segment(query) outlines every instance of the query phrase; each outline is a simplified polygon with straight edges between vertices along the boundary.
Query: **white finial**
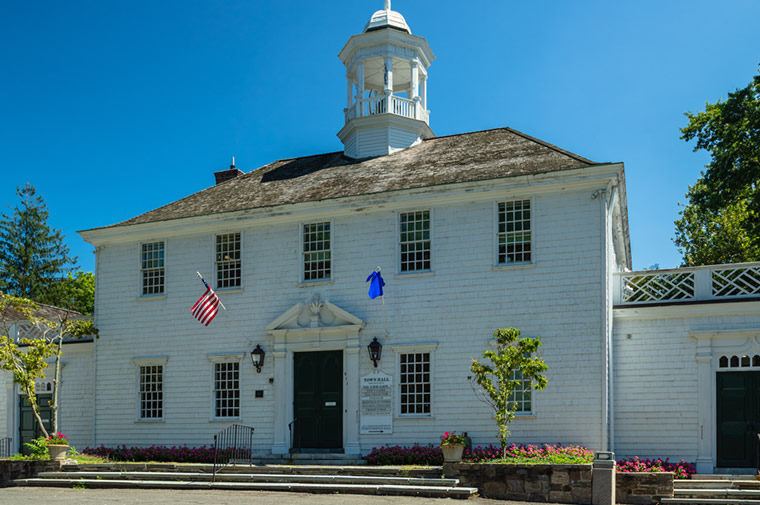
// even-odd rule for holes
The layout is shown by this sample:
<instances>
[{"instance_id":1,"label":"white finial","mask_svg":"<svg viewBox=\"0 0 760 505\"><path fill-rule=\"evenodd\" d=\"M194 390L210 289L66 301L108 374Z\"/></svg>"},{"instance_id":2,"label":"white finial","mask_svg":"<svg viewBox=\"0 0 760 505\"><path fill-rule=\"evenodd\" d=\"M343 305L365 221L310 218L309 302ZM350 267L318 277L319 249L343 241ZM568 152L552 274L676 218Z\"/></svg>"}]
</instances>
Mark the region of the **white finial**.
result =
<instances>
[{"instance_id":1,"label":"white finial","mask_svg":"<svg viewBox=\"0 0 760 505\"><path fill-rule=\"evenodd\" d=\"M385 0L384 3L385 9L383 10L390 11L391 9L391 1L389 0Z\"/></svg>"},{"instance_id":2,"label":"white finial","mask_svg":"<svg viewBox=\"0 0 760 505\"><path fill-rule=\"evenodd\" d=\"M235 158L236 157L232 156L231 164L231 168L234 168L235 166Z\"/></svg>"}]
</instances>

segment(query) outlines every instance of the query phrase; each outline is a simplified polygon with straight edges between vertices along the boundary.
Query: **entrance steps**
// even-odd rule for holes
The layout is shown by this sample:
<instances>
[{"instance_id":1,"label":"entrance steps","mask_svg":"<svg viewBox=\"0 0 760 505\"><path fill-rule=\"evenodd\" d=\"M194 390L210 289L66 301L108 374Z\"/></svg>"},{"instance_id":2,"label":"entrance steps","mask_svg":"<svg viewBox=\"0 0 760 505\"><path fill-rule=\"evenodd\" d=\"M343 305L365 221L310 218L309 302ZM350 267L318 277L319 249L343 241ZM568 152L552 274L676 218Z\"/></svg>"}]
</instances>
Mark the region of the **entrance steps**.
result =
<instances>
[{"instance_id":1,"label":"entrance steps","mask_svg":"<svg viewBox=\"0 0 760 505\"><path fill-rule=\"evenodd\" d=\"M670 504L693 505L707 505L711 504L720 505L760 505L760 480L756 480L754 475L695 475L692 479L674 480L674 497L661 499L662 505Z\"/></svg>"},{"instance_id":2,"label":"entrance steps","mask_svg":"<svg viewBox=\"0 0 760 505\"><path fill-rule=\"evenodd\" d=\"M458 479L441 479L442 468L438 467L420 469L401 467L384 467L325 465L241 465L229 466L217 473L215 482L212 482L212 465L131 464L64 465L60 471L41 473L35 478L15 480L16 485L29 486L102 488L216 489L300 492L416 496L457 498L466 499L477 494L477 488L460 487Z\"/></svg>"}]
</instances>

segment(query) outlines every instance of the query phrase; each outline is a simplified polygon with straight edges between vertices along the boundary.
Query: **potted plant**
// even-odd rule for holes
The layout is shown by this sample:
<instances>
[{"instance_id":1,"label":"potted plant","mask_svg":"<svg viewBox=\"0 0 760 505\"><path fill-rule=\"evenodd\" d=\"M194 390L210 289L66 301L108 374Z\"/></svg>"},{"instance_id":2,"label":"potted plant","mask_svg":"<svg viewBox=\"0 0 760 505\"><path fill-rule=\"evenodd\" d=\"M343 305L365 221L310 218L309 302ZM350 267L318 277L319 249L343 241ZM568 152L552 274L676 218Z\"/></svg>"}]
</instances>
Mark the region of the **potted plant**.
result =
<instances>
[{"instance_id":1,"label":"potted plant","mask_svg":"<svg viewBox=\"0 0 760 505\"><path fill-rule=\"evenodd\" d=\"M56 461L64 461L69 448L69 443L66 436L58 431L46 439L46 443L50 459Z\"/></svg>"},{"instance_id":2,"label":"potted plant","mask_svg":"<svg viewBox=\"0 0 760 505\"><path fill-rule=\"evenodd\" d=\"M441 437L441 449L443 453L444 462L447 463L460 461L465 447L465 440L462 435L458 435L454 432L446 432Z\"/></svg>"}]
</instances>

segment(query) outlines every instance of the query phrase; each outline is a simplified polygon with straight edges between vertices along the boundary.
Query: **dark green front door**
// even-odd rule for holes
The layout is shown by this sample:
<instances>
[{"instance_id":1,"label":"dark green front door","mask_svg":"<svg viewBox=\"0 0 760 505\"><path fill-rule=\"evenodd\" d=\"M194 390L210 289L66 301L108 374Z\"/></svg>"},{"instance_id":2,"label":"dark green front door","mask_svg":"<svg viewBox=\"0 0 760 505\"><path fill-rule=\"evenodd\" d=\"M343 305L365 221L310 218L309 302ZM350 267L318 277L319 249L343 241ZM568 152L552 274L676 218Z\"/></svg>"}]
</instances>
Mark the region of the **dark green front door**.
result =
<instances>
[{"instance_id":1,"label":"dark green front door","mask_svg":"<svg viewBox=\"0 0 760 505\"><path fill-rule=\"evenodd\" d=\"M19 450L22 454L29 455L32 451L24 444L43 435L40 429L31 407L25 395L19 395L19 406L20 418L19 423L20 445ZM48 394L38 394L37 399L40 411L40 415L45 425L46 430L50 433L51 427L51 410L49 405L52 395Z\"/></svg>"},{"instance_id":2,"label":"dark green front door","mask_svg":"<svg viewBox=\"0 0 760 505\"><path fill-rule=\"evenodd\" d=\"M343 360L342 351L320 351L294 353L294 416L296 420L293 441L293 449L310 449L335 450L343 447L342 434Z\"/></svg>"},{"instance_id":3,"label":"dark green front door","mask_svg":"<svg viewBox=\"0 0 760 505\"><path fill-rule=\"evenodd\" d=\"M760 372L718 372L716 377L717 395L717 466L731 468L757 468L757 434L760 429Z\"/></svg>"}]
</instances>

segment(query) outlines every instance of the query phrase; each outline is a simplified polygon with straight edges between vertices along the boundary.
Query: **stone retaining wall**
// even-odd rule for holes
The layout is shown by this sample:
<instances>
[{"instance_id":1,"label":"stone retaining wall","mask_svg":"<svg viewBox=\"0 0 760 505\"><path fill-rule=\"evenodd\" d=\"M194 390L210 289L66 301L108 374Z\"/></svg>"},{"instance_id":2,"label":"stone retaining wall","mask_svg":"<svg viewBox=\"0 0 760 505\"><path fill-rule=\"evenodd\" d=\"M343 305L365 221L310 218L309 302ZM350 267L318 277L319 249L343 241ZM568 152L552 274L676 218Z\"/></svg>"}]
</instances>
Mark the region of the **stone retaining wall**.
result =
<instances>
[{"instance_id":1,"label":"stone retaining wall","mask_svg":"<svg viewBox=\"0 0 760 505\"><path fill-rule=\"evenodd\" d=\"M462 486L477 487L481 496L488 498L521 501L579 504L590 504L592 500L592 465L533 465L470 463L446 463L443 467L445 477L458 478ZM624 473L616 473L616 502L621 504L644 505L659 503L661 498L673 496L673 473L668 472L656 473Z\"/></svg>"},{"instance_id":2,"label":"stone retaining wall","mask_svg":"<svg viewBox=\"0 0 760 505\"><path fill-rule=\"evenodd\" d=\"M444 464L444 476L454 478L459 478L461 486L477 487L481 496L489 498L522 501L585 504L591 503L592 489L592 465L535 465L471 463Z\"/></svg>"},{"instance_id":3,"label":"stone retaining wall","mask_svg":"<svg viewBox=\"0 0 760 505\"><path fill-rule=\"evenodd\" d=\"M57 461L43 460L0 460L0 488L13 486L15 479L29 478L34 477L41 472L58 471L62 463Z\"/></svg>"},{"instance_id":4,"label":"stone retaining wall","mask_svg":"<svg viewBox=\"0 0 760 505\"><path fill-rule=\"evenodd\" d=\"M643 505L659 503L661 498L670 497L674 497L674 474L671 472L621 472L616 474L616 501L619 503L639 505Z\"/></svg>"}]
</instances>

